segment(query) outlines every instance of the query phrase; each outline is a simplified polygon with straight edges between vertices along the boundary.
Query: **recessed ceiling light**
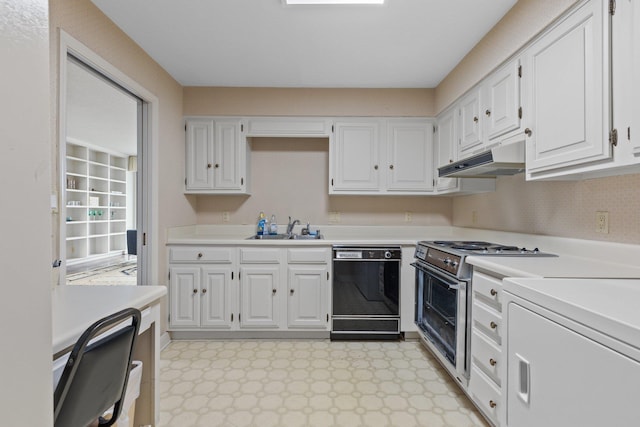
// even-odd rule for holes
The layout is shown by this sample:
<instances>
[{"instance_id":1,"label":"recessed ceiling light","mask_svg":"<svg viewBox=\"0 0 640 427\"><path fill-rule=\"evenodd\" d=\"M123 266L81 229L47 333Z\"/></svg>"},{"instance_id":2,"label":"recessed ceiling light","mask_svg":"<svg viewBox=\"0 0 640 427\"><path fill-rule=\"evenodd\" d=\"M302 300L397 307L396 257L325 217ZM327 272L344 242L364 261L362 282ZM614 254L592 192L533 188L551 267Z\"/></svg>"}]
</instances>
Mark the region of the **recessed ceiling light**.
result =
<instances>
[{"instance_id":1,"label":"recessed ceiling light","mask_svg":"<svg viewBox=\"0 0 640 427\"><path fill-rule=\"evenodd\" d=\"M367 5L375 5L384 4L384 0L283 0L286 5L354 5L358 4Z\"/></svg>"}]
</instances>

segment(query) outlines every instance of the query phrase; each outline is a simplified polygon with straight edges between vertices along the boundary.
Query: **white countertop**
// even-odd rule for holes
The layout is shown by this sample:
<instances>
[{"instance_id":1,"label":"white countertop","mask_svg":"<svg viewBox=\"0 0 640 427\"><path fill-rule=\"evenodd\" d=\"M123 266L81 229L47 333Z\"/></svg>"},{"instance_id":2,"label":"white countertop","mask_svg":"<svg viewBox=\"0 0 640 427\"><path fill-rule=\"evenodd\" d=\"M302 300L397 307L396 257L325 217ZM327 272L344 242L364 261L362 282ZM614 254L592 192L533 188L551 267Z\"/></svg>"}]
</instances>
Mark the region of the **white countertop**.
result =
<instances>
[{"instance_id":1,"label":"white countertop","mask_svg":"<svg viewBox=\"0 0 640 427\"><path fill-rule=\"evenodd\" d=\"M596 259L561 254L556 257L509 257L487 256L469 256L465 260L474 266L488 270L507 277L552 278L633 278L640 279L640 266L601 261Z\"/></svg>"},{"instance_id":2,"label":"white countertop","mask_svg":"<svg viewBox=\"0 0 640 427\"><path fill-rule=\"evenodd\" d=\"M63 285L55 288L52 293L52 313L53 355L73 345L84 331L94 322L108 315L129 307L141 309L157 301L165 295L167 291L166 286L101 286Z\"/></svg>"},{"instance_id":3,"label":"white countertop","mask_svg":"<svg viewBox=\"0 0 640 427\"><path fill-rule=\"evenodd\" d=\"M528 279L515 278L504 280L503 285L505 291L580 323L634 347L640 350L640 310L638 309L640 301L640 280L608 279Z\"/></svg>"}]
</instances>

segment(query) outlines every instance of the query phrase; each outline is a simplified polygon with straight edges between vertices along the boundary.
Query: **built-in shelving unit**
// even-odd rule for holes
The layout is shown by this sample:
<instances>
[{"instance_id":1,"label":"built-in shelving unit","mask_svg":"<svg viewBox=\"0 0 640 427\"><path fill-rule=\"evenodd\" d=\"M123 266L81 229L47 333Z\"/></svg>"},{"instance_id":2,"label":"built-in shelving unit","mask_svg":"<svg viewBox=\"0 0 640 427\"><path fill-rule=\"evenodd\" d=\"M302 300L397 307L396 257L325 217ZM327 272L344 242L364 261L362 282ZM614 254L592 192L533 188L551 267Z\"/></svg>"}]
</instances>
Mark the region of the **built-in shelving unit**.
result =
<instances>
[{"instance_id":1,"label":"built-in shelving unit","mask_svg":"<svg viewBox=\"0 0 640 427\"><path fill-rule=\"evenodd\" d=\"M126 219L127 158L102 151L75 143L67 142L66 151L66 250L67 264L74 264L97 258L126 253Z\"/></svg>"}]
</instances>

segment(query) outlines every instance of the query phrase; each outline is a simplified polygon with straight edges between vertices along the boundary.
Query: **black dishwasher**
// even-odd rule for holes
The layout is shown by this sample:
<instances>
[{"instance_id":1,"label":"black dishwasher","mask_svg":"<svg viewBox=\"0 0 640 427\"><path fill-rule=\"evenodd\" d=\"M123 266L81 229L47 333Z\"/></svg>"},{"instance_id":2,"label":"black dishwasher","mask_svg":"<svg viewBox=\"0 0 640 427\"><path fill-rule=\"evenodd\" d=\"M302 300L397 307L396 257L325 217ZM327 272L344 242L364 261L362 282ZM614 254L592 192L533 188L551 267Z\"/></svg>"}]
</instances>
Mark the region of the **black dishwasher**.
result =
<instances>
[{"instance_id":1,"label":"black dishwasher","mask_svg":"<svg viewBox=\"0 0 640 427\"><path fill-rule=\"evenodd\" d=\"M398 339L400 335L400 318L399 311L401 248L396 246L388 247L370 246L333 246L332 324L330 336L332 340L371 339Z\"/></svg>"}]
</instances>

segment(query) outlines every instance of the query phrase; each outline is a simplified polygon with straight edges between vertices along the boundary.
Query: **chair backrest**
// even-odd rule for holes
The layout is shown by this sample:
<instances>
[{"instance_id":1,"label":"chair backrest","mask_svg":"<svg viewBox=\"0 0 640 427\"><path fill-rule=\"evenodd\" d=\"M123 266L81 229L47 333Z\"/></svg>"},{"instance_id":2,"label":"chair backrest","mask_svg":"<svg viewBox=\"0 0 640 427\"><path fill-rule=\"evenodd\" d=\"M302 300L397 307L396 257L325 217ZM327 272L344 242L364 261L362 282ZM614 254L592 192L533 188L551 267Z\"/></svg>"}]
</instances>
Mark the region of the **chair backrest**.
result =
<instances>
[{"instance_id":1,"label":"chair backrest","mask_svg":"<svg viewBox=\"0 0 640 427\"><path fill-rule=\"evenodd\" d=\"M72 350L54 394L54 427L85 427L94 421L108 409L114 405L112 418L104 426L113 425L120 414L126 390L135 342L138 334L141 315L140 310L128 308L99 320L92 325L83 333ZM94 340L98 335L123 322L128 322L125 326L117 329L113 332Z\"/></svg>"}]
</instances>

